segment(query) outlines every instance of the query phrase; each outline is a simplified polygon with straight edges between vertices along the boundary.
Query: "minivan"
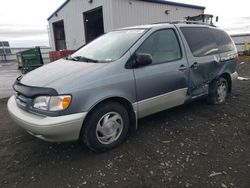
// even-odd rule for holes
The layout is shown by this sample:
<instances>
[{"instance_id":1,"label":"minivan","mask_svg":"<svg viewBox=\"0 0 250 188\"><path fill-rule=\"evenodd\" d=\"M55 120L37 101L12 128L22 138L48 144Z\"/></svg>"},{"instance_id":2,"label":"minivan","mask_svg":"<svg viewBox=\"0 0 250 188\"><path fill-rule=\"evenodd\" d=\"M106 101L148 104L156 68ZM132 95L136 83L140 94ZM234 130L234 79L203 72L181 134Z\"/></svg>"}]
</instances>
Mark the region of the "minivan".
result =
<instances>
[{"instance_id":1,"label":"minivan","mask_svg":"<svg viewBox=\"0 0 250 188\"><path fill-rule=\"evenodd\" d=\"M107 33L87 44L68 57L46 65L18 78L13 86L15 94L8 100L8 109L12 118L31 135L47 141L60 142L79 140L92 150L97 151L105 151L119 145L126 139L129 129L137 129L137 119L180 105L201 97L206 97L208 102L214 104L221 104L225 102L232 89L232 83L238 76L236 69L237 50L230 36L225 32L213 26L194 23L175 23L162 23L124 28L115 30Z\"/></svg>"}]
</instances>

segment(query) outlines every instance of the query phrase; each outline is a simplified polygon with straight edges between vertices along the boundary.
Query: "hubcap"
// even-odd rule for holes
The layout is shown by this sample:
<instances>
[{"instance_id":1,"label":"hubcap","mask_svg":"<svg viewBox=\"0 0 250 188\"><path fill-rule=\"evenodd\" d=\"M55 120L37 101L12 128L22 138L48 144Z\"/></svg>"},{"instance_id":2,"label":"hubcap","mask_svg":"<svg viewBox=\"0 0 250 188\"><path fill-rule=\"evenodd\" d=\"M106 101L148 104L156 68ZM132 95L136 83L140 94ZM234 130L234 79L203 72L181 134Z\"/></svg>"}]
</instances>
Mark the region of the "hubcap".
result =
<instances>
[{"instance_id":1,"label":"hubcap","mask_svg":"<svg viewBox=\"0 0 250 188\"><path fill-rule=\"evenodd\" d=\"M219 84L217 90L217 92L218 98L217 98L219 103L221 103L225 101L227 94L227 88L226 84L222 82L222 83Z\"/></svg>"},{"instance_id":2,"label":"hubcap","mask_svg":"<svg viewBox=\"0 0 250 188\"><path fill-rule=\"evenodd\" d=\"M96 135L99 142L103 144L110 144L117 140L120 136L122 132L123 128L123 121L121 115L116 112L110 112L106 114L102 116L102 117L98 122L97 126L96 127Z\"/></svg>"}]
</instances>

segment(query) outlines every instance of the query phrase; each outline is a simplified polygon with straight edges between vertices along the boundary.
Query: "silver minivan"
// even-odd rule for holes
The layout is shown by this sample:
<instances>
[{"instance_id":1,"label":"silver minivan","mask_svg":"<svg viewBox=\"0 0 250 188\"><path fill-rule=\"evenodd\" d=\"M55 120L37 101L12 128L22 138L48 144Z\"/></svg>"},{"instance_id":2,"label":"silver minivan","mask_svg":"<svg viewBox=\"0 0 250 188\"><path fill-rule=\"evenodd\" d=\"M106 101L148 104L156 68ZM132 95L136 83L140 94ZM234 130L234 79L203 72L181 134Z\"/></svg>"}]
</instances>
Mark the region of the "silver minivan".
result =
<instances>
[{"instance_id":1,"label":"silver minivan","mask_svg":"<svg viewBox=\"0 0 250 188\"><path fill-rule=\"evenodd\" d=\"M234 44L227 33L212 26L186 23L162 23L157 24L138 26L120 29L105 34L79 49L71 56L46 65L18 78L13 86L15 95L8 100L8 110L13 119L30 134L47 141L58 142L80 140L91 149L95 151L106 151L122 143L126 138L129 129L137 128L137 119L180 105L200 97L207 97L208 102L215 104L224 103L232 87L232 81L237 78L236 65L237 52Z\"/></svg>"}]
</instances>

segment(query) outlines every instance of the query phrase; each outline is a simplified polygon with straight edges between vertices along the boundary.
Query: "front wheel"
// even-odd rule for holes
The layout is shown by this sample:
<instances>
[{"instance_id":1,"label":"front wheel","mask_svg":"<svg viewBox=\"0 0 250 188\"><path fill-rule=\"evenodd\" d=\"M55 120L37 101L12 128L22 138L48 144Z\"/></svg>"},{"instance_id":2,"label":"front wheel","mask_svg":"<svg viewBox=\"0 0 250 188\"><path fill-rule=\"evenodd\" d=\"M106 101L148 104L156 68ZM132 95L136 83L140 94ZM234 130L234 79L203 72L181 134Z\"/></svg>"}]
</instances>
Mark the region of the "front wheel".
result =
<instances>
[{"instance_id":1,"label":"front wheel","mask_svg":"<svg viewBox=\"0 0 250 188\"><path fill-rule=\"evenodd\" d=\"M228 96L229 90L228 85L228 81L222 77L216 80L215 80L211 83L210 90L208 98L208 102L212 104L221 104L225 103L226 100Z\"/></svg>"},{"instance_id":2,"label":"front wheel","mask_svg":"<svg viewBox=\"0 0 250 188\"><path fill-rule=\"evenodd\" d=\"M100 151L105 151L113 148L117 146L123 142L126 138L128 132L129 122L129 116L127 110L123 106L116 102L108 102L103 104L96 107L90 114L83 126L81 138L85 145L92 150L102 152Z\"/></svg>"}]
</instances>

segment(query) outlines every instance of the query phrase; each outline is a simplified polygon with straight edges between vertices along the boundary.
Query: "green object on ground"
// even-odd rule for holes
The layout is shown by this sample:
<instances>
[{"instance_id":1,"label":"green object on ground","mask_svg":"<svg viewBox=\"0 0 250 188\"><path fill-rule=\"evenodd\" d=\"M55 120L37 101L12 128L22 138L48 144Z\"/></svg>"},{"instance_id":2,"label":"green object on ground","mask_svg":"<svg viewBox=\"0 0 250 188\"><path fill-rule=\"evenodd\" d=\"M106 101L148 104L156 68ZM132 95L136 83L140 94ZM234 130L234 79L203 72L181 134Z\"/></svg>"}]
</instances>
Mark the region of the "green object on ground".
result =
<instances>
[{"instance_id":1,"label":"green object on ground","mask_svg":"<svg viewBox=\"0 0 250 188\"><path fill-rule=\"evenodd\" d=\"M36 47L34 48L20 52L19 52L16 54L18 63L18 67L22 69L21 70L22 74L25 74L43 65L44 64L43 61L41 54L40 48L38 47Z\"/></svg>"}]
</instances>

